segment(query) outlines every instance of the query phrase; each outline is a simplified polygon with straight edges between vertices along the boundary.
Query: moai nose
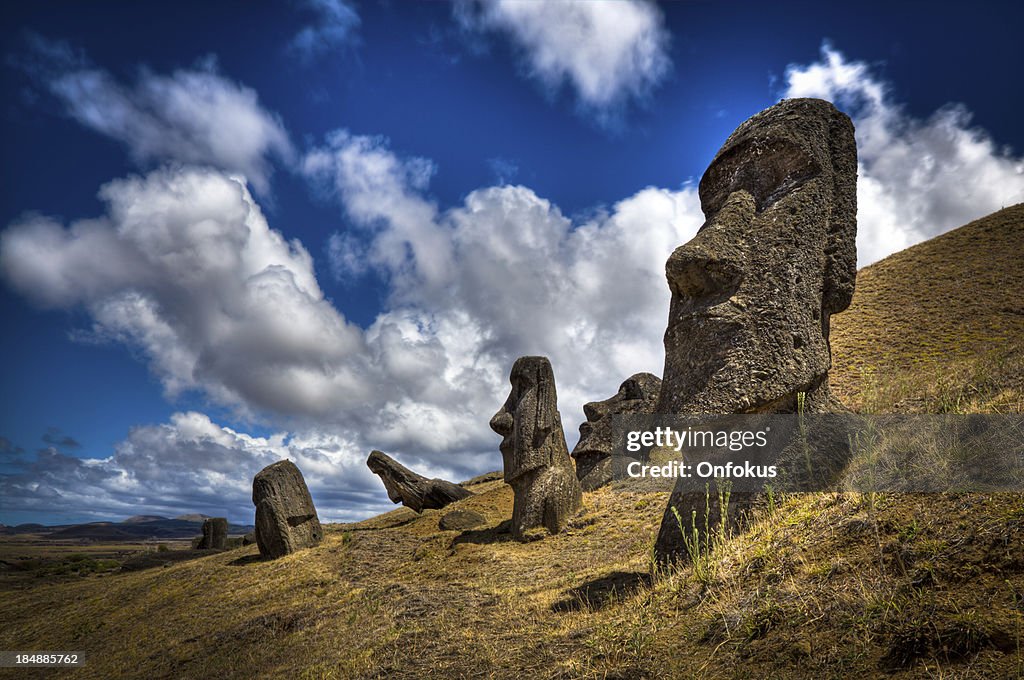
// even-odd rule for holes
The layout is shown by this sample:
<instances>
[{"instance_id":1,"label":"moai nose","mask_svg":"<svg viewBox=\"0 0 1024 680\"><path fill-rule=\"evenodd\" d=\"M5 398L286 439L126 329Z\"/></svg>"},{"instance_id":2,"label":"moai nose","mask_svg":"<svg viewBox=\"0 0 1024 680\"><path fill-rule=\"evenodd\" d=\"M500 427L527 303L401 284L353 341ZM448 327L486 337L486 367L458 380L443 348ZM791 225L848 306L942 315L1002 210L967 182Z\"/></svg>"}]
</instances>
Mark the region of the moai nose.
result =
<instances>
[{"instance_id":1,"label":"moai nose","mask_svg":"<svg viewBox=\"0 0 1024 680\"><path fill-rule=\"evenodd\" d=\"M730 257L712 252L696 239L676 249L666 263L666 272L670 287L675 294L690 298L701 298L733 290L738 286L742 273L739 263Z\"/></svg>"},{"instance_id":2,"label":"moai nose","mask_svg":"<svg viewBox=\"0 0 1024 680\"><path fill-rule=\"evenodd\" d=\"M599 420L605 416L607 409L604 402L591 402L584 404L583 409L588 421L595 422Z\"/></svg>"},{"instance_id":3,"label":"moai nose","mask_svg":"<svg viewBox=\"0 0 1024 680\"><path fill-rule=\"evenodd\" d=\"M504 408L493 416L489 423L492 430L503 437L508 436L513 431L513 417Z\"/></svg>"},{"instance_id":4,"label":"moai nose","mask_svg":"<svg viewBox=\"0 0 1024 680\"><path fill-rule=\"evenodd\" d=\"M691 298L698 298L731 293L738 288L744 273L742 247L754 216L754 200L746 190L740 190L732 193L722 208L708 219L693 239L676 249L666 263L666 273L672 293Z\"/></svg>"}]
</instances>

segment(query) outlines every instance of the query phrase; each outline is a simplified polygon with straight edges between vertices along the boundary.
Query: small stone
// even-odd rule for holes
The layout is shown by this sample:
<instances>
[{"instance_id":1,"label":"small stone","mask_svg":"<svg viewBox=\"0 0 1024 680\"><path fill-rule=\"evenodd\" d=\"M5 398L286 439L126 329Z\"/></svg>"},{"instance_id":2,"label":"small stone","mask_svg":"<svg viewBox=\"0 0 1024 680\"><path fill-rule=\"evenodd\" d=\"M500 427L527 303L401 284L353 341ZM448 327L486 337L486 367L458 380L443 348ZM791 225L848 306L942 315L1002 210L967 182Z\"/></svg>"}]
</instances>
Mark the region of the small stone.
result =
<instances>
[{"instance_id":1,"label":"small stone","mask_svg":"<svg viewBox=\"0 0 1024 680\"><path fill-rule=\"evenodd\" d=\"M481 514L472 510L456 509L445 514L439 521L439 529L444 531L472 529L487 524L487 518Z\"/></svg>"},{"instance_id":2,"label":"small stone","mask_svg":"<svg viewBox=\"0 0 1024 680\"><path fill-rule=\"evenodd\" d=\"M794 658L805 658L810 656L812 652L812 648L810 642L806 640L800 640L790 644L790 655Z\"/></svg>"}]
</instances>

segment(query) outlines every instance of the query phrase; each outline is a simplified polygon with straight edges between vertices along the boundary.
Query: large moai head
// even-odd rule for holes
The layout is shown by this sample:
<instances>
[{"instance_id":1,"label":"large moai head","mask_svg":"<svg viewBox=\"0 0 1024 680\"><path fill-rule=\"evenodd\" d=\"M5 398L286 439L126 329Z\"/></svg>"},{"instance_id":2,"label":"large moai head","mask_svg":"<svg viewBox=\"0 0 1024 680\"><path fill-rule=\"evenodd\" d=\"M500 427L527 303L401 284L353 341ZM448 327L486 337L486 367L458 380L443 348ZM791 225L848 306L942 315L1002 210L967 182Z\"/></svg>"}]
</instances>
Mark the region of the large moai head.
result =
<instances>
[{"instance_id":1,"label":"large moai head","mask_svg":"<svg viewBox=\"0 0 1024 680\"><path fill-rule=\"evenodd\" d=\"M790 412L795 409L797 393L806 393L806 409L825 410L829 399L827 374L830 367L829 316L847 309L853 295L856 266L856 150L852 121L828 102L816 99L788 99L741 123L718 152L699 184L699 193L706 220L694 238L674 251L665 267L672 298L665 339L666 360L658 413Z\"/></svg>"},{"instance_id":2,"label":"large moai head","mask_svg":"<svg viewBox=\"0 0 1024 680\"><path fill-rule=\"evenodd\" d=\"M577 461L577 476L584 491L591 491L611 481L613 477L611 456L615 453L613 417L619 415L653 413L660 393L661 379L649 373L637 373L622 382L616 394L602 401L592 402L583 405L586 421L580 425L580 439L570 455Z\"/></svg>"},{"instance_id":3,"label":"large moai head","mask_svg":"<svg viewBox=\"0 0 1024 680\"><path fill-rule=\"evenodd\" d=\"M549 466L559 453L568 454L557 406L557 398L553 373L549 360L540 356L524 356L515 361L510 376L511 390L505 403L491 419L490 424L491 429L503 437L500 448L503 459L505 481L510 483L530 471Z\"/></svg>"}]
</instances>

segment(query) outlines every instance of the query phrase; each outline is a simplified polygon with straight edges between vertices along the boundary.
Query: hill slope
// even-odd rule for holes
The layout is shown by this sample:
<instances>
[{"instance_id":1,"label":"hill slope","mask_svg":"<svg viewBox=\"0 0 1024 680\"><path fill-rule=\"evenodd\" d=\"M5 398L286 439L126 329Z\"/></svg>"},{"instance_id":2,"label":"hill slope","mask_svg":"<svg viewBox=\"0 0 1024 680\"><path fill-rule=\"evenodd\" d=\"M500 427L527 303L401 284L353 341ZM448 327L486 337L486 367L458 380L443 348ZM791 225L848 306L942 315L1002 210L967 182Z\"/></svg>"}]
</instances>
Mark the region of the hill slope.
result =
<instances>
[{"instance_id":1,"label":"hill slope","mask_svg":"<svg viewBox=\"0 0 1024 680\"><path fill-rule=\"evenodd\" d=\"M666 500L665 494L605 489L585 495L583 509L563 534L524 544L511 541L501 525L511 514L511 490L499 480L472 485L475 495L452 506L483 513L487 526L464 532L438 530L438 510L418 516L403 508L357 524L327 526L323 545L276 561L261 561L254 545L156 569L52 583L4 593L0 617L0 649L79 650L89 659L75 677L269 677L314 678L529 677L568 678L786 677L1019 677L1024 675L1024 495L895 495L813 494L783 498L747 530L675 572L653 570L650 551ZM1020 258L1024 207L1018 205L865 269L852 309L835 319L836 392L859 408L922 410L936 404L951 410L1019 408L1020 329L1018 315L1024 258Z\"/></svg>"},{"instance_id":2,"label":"hill slope","mask_svg":"<svg viewBox=\"0 0 1024 680\"><path fill-rule=\"evenodd\" d=\"M1024 387L1024 253L1024 204L1018 204L895 254L859 271L853 301L849 310L833 317L831 337L834 365L830 377L835 394L854 408L872 411L901 410L932 412L953 410L959 401L961 410L1021 410Z\"/></svg>"}]
</instances>

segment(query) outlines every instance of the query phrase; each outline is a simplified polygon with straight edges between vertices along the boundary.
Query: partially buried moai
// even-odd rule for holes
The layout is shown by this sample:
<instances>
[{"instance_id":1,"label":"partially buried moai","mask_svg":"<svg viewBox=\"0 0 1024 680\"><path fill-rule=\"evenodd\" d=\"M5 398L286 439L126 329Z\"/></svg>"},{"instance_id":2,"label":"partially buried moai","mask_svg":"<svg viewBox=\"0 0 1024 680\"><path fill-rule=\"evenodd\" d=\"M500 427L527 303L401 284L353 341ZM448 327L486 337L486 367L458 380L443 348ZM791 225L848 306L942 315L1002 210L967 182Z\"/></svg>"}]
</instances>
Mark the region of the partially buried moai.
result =
<instances>
[{"instance_id":1,"label":"partially buried moai","mask_svg":"<svg viewBox=\"0 0 1024 680\"><path fill-rule=\"evenodd\" d=\"M516 538L522 538L531 528L544 527L551 533L559 533L581 505L582 495L566 445L559 412L552 368L547 358L538 356L527 356L516 359L510 375L511 391L505 403L490 421L491 428L503 437L500 446L504 467L504 479L515 490L511 531Z\"/></svg>"},{"instance_id":2,"label":"partially buried moai","mask_svg":"<svg viewBox=\"0 0 1024 680\"><path fill-rule=\"evenodd\" d=\"M811 414L839 409L829 393L828 378L831 360L829 337L830 316L847 308L853 296L856 271L856 192L857 158L853 124L829 102L816 99L790 99L761 112L739 126L720 149L700 181L699 194L706 221L692 240L676 249L665 264L671 295L668 325L664 338L666 357L658 414L794 413L798 407ZM688 499L675 491L663 519L655 552L662 558L679 556L683 545L678 516L688 520L693 507L702 507L706 499ZM733 498L737 511L749 499Z\"/></svg>"},{"instance_id":3,"label":"partially buried moai","mask_svg":"<svg viewBox=\"0 0 1024 680\"><path fill-rule=\"evenodd\" d=\"M616 394L602 401L584 404L586 421L580 425L580 439L570 455L576 460L576 472L583 491L592 491L612 481L616 471L614 457L616 453L613 428L613 418L617 415L632 415L649 414L653 412L660 392L661 380L650 373L638 373L626 379L620 386Z\"/></svg>"},{"instance_id":4,"label":"partially buried moai","mask_svg":"<svg viewBox=\"0 0 1024 680\"><path fill-rule=\"evenodd\" d=\"M226 518L206 518L203 523L202 528L202 538L199 544L199 549L215 549L222 550L226 548L228 528L228 522Z\"/></svg>"},{"instance_id":5,"label":"partially buried moai","mask_svg":"<svg viewBox=\"0 0 1024 680\"><path fill-rule=\"evenodd\" d=\"M274 558L279 557L320 543L323 537L323 531L307 486L299 469L292 461L282 460L261 470L253 479L253 500L255 507L255 539L262 556Z\"/></svg>"}]
</instances>

